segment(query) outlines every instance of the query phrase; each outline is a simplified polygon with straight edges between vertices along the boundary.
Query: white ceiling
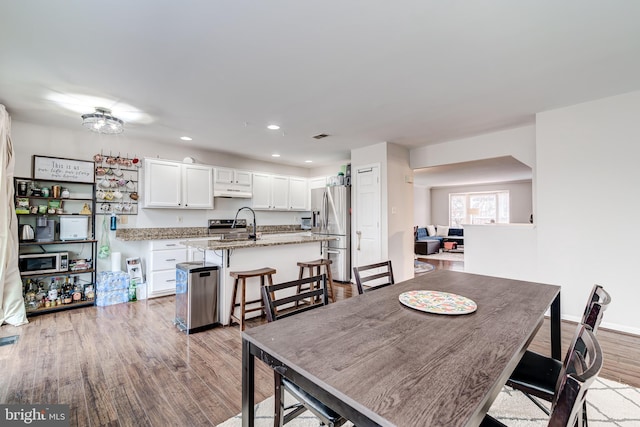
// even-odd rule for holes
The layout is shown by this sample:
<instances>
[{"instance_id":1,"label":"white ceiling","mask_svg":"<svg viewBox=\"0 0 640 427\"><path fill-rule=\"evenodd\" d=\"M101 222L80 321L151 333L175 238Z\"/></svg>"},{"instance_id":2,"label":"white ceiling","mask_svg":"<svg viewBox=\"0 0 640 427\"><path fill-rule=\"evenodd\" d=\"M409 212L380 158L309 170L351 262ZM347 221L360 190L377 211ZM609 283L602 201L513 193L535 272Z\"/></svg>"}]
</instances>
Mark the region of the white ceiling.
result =
<instances>
[{"instance_id":1,"label":"white ceiling","mask_svg":"<svg viewBox=\"0 0 640 427\"><path fill-rule=\"evenodd\" d=\"M6 105L14 120L76 129L80 128L80 114L92 112L94 106L110 107L128 121L122 138L149 138L163 142L199 146L271 161L271 153L280 152L279 162L301 166L321 166L349 159L350 149L386 141L416 147L533 122L536 112L640 89L640 0L500 0L488 1L396 0L217 1L119 0L105 1L22 0L0 2L0 102ZM78 111L69 111L50 99L54 96L68 96ZM107 98L106 106L85 102L80 95ZM282 125L281 131L268 131L265 127L271 121ZM310 137L321 132L332 135L320 142ZM132 109L141 110L137 121L130 120ZM187 144L178 140L183 134L195 139Z\"/></svg>"}]
</instances>

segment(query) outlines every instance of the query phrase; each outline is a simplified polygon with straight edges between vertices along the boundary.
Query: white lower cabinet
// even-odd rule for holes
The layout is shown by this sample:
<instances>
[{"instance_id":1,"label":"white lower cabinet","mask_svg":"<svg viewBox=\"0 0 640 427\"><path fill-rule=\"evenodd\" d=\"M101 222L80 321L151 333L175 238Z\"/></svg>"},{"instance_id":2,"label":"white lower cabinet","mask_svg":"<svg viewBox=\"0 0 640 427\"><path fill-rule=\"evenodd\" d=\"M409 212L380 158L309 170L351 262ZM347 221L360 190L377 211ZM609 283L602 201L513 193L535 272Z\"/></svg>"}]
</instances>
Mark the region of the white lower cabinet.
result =
<instances>
[{"instance_id":1,"label":"white lower cabinet","mask_svg":"<svg viewBox=\"0 0 640 427\"><path fill-rule=\"evenodd\" d=\"M176 263L187 262L187 248L179 243L182 240L157 240L149 242L149 250L147 255L148 265L147 281L148 291L148 297L151 298L175 294L176 290Z\"/></svg>"}]
</instances>

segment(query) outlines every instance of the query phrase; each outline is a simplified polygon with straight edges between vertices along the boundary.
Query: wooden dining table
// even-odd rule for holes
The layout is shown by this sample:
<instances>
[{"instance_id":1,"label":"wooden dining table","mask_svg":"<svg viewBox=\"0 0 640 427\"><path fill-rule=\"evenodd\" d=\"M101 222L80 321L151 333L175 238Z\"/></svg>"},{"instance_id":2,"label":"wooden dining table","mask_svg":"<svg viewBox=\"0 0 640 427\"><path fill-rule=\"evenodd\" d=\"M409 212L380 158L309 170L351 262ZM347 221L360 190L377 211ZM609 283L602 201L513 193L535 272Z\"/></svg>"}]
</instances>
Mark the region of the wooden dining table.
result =
<instances>
[{"instance_id":1,"label":"wooden dining table","mask_svg":"<svg viewBox=\"0 0 640 427\"><path fill-rule=\"evenodd\" d=\"M560 286L443 270L437 271L268 324L249 329L242 333L243 351L242 426L254 426L254 358L261 360L357 426L478 426L543 322L546 310L551 309L552 354L560 359ZM407 307L399 302L400 294L415 290L427 290L451 293L471 299L478 307L473 313L459 315L434 314Z\"/></svg>"}]
</instances>

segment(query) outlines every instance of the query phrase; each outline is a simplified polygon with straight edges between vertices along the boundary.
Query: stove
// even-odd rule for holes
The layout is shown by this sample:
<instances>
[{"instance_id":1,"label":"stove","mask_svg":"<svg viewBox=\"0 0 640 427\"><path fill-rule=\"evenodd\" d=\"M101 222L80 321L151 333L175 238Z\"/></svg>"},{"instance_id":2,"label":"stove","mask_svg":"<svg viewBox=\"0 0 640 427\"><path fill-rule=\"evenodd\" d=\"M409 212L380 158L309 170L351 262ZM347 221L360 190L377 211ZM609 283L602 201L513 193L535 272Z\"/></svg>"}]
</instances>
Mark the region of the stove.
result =
<instances>
[{"instance_id":1,"label":"stove","mask_svg":"<svg viewBox=\"0 0 640 427\"><path fill-rule=\"evenodd\" d=\"M235 227L232 228L234 220L232 219L210 219L208 222L208 233L210 237L222 239L248 239L247 224L246 219L240 219L236 220Z\"/></svg>"}]
</instances>

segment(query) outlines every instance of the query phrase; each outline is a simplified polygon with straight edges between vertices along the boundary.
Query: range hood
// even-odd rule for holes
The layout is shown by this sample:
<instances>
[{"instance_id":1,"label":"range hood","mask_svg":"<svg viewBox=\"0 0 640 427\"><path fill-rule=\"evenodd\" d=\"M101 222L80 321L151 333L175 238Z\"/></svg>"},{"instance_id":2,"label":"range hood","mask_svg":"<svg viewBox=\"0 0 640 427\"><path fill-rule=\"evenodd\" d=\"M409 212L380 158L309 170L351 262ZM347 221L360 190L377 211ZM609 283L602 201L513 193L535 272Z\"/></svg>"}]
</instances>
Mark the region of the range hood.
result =
<instances>
[{"instance_id":1,"label":"range hood","mask_svg":"<svg viewBox=\"0 0 640 427\"><path fill-rule=\"evenodd\" d=\"M235 198L252 198L252 194L251 192L233 189L223 189L219 190L214 190L214 197Z\"/></svg>"}]
</instances>

